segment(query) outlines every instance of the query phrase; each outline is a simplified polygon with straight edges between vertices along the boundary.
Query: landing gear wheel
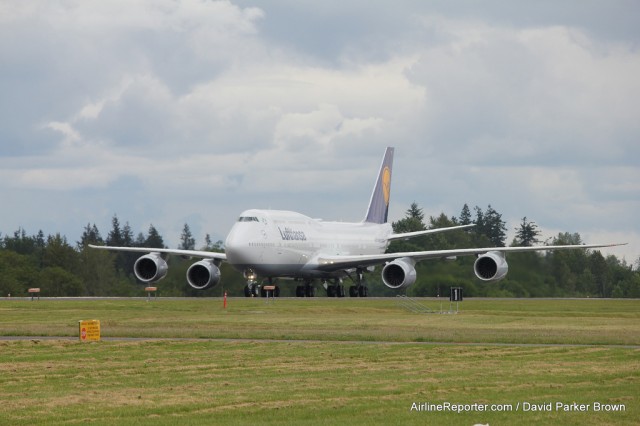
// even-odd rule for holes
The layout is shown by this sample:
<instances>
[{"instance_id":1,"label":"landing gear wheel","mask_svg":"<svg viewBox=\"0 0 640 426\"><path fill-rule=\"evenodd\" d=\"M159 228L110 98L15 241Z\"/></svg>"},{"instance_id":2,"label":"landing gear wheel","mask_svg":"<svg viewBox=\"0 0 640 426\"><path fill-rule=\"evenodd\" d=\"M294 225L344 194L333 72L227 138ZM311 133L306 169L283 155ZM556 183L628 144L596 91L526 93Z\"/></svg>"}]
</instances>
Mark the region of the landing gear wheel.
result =
<instances>
[{"instance_id":1,"label":"landing gear wheel","mask_svg":"<svg viewBox=\"0 0 640 426\"><path fill-rule=\"evenodd\" d=\"M327 288L327 297L336 297L336 287L332 285L329 285Z\"/></svg>"},{"instance_id":2,"label":"landing gear wheel","mask_svg":"<svg viewBox=\"0 0 640 426\"><path fill-rule=\"evenodd\" d=\"M307 297L315 297L315 287L312 287L314 286L309 284L304 287L304 296Z\"/></svg>"},{"instance_id":3,"label":"landing gear wheel","mask_svg":"<svg viewBox=\"0 0 640 426\"><path fill-rule=\"evenodd\" d=\"M358 287L356 286L350 286L349 289L349 296L352 297L358 297Z\"/></svg>"},{"instance_id":4,"label":"landing gear wheel","mask_svg":"<svg viewBox=\"0 0 640 426\"><path fill-rule=\"evenodd\" d=\"M244 287L244 293L245 297L251 297L251 290L248 285Z\"/></svg>"},{"instance_id":5,"label":"landing gear wheel","mask_svg":"<svg viewBox=\"0 0 640 426\"><path fill-rule=\"evenodd\" d=\"M359 297L368 297L368 287L363 285L358 287L358 293Z\"/></svg>"}]
</instances>

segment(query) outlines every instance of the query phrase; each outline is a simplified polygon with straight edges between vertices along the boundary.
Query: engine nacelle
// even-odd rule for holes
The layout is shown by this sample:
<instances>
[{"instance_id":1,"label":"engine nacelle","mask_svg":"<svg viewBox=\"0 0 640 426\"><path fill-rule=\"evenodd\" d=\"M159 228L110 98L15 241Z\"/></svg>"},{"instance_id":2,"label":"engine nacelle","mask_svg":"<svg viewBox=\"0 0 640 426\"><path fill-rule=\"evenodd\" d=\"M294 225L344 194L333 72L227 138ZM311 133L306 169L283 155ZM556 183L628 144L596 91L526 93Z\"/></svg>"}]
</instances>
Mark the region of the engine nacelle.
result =
<instances>
[{"instance_id":1,"label":"engine nacelle","mask_svg":"<svg viewBox=\"0 0 640 426\"><path fill-rule=\"evenodd\" d=\"M139 258L134 265L134 274L139 280L145 283L155 282L160 280L165 277L168 271L168 266L166 262L159 253L150 253Z\"/></svg>"},{"instance_id":2,"label":"engine nacelle","mask_svg":"<svg viewBox=\"0 0 640 426\"><path fill-rule=\"evenodd\" d=\"M508 271L508 266L503 252L491 251L478 257L474 264L474 272L479 279L483 281L497 281L503 279L506 275Z\"/></svg>"},{"instance_id":3,"label":"engine nacelle","mask_svg":"<svg viewBox=\"0 0 640 426\"><path fill-rule=\"evenodd\" d=\"M221 276L220 270L212 260L205 259L191 265L187 271L187 281L192 288L199 290L204 290L213 287L219 283Z\"/></svg>"},{"instance_id":4,"label":"engine nacelle","mask_svg":"<svg viewBox=\"0 0 640 426\"><path fill-rule=\"evenodd\" d=\"M382 280L387 287L394 289L399 289L407 287L413 284L416 280L415 261L409 258L399 258L385 265L382 270Z\"/></svg>"}]
</instances>

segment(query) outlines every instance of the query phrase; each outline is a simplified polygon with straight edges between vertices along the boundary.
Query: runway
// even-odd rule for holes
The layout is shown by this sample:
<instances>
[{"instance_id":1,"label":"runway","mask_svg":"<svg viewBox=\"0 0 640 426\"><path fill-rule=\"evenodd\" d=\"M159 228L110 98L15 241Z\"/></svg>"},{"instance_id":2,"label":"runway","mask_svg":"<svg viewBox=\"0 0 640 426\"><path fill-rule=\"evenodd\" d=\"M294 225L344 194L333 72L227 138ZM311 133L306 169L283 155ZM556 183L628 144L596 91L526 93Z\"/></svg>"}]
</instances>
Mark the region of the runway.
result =
<instances>
[{"instance_id":1,"label":"runway","mask_svg":"<svg viewBox=\"0 0 640 426\"><path fill-rule=\"evenodd\" d=\"M540 347L597 348L640 349L640 345L616 345L592 344L535 343L475 342L420 342L349 340L289 339L221 338L185 338L173 337L169 338L159 337L101 337L101 340L110 342L117 341L148 342L161 341L184 341L195 342L199 341L240 342L271 343L309 344L311 343L365 345L397 345L442 346L483 347ZM79 341L79 337L63 336L0 336L0 341L52 341L56 340L75 341Z\"/></svg>"}]
</instances>

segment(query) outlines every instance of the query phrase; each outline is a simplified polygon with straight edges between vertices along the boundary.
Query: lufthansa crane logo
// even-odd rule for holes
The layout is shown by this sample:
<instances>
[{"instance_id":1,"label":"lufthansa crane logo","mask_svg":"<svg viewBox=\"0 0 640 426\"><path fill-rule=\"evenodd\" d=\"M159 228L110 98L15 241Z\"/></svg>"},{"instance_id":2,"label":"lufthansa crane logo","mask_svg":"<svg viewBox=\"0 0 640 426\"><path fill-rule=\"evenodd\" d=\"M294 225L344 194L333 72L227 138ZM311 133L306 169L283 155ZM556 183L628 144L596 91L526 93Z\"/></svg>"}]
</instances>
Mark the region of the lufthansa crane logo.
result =
<instances>
[{"instance_id":1,"label":"lufthansa crane logo","mask_svg":"<svg viewBox=\"0 0 640 426\"><path fill-rule=\"evenodd\" d=\"M384 167L382 174L382 187L385 204L387 206L389 205L390 195L390 190L391 172L389 168L390 167Z\"/></svg>"}]
</instances>

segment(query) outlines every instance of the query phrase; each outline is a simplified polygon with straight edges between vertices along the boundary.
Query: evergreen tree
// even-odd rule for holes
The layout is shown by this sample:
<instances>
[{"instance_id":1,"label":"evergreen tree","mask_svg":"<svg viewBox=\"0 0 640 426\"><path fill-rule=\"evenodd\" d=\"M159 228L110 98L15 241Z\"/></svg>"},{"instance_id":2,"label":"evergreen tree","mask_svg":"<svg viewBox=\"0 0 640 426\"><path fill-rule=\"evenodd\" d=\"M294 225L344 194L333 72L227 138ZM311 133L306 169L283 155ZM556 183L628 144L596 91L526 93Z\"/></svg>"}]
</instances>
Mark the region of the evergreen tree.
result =
<instances>
[{"instance_id":1,"label":"evergreen tree","mask_svg":"<svg viewBox=\"0 0 640 426\"><path fill-rule=\"evenodd\" d=\"M88 222L85 228L80 239L77 243L78 250L90 244L97 245L103 245L104 242L96 225L91 226Z\"/></svg>"},{"instance_id":2,"label":"evergreen tree","mask_svg":"<svg viewBox=\"0 0 640 426\"><path fill-rule=\"evenodd\" d=\"M160 235L155 227L151 224L149 228L146 240L144 246L151 248L165 248L163 239Z\"/></svg>"},{"instance_id":3,"label":"evergreen tree","mask_svg":"<svg viewBox=\"0 0 640 426\"><path fill-rule=\"evenodd\" d=\"M134 243L133 235L128 221L122 229L116 214L112 219L112 229L109 233L106 241L108 246L125 247L132 247ZM130 276L133 272L133 266L140 254L125 252L117 252L115 261L116 269L125 275Z\"/></svg>"},{"instance_id":4,"label":"evergreen tree","mask_svg":"<svg viewBox=\"0 0 640 426\"><path fill-rule=\"evenodd\" d=\"M112 219L112 229L109 233L106 241L109 246L121 247L124 246L124 240L122 230L118 219L115 214Z\"/></svg>"},{"instance_id":5,"label":"evergreen tree","mask_svg":"<svg viewBox=\"0 0 640 426\"><path fill-rule=\"evenodd\" d=\"M135 242L135 246L138 247L143 247L145 246L146 238L144 234L145 233L139 232L136 238Z\"/></svg>"},{"instance_id":6,"label":"evergreen tree","mask_svg":"<svg viewBox=\"0 0 640 426\"><path fill-rule=\"evenodd\" d=\"M485 214L485 221L486 227L488 231L488 236L492 242L494 244L499 247L504 247L506 238L506 223L502 219L502 215L499 213L489 205Z\"/></svg>"},{"instance_id":7,"label":"evergreen tree","mask_svg":"<svg viewBox=\"0 0 640 426\"><path fill-rule=\"evenodd\" d=\"M516 228L515 245L520 246L532 246L537 243L539 243L538 237L541 233L538 228L535 222L527 220L526 216L522 218L520 226Z\"/></svg>"},{"instance_id":8,"label":"evergreen tree","mask_svg":"<svg viewBox=\"0 0 640 426\"><path fill-rule=\"evenodd\" d=\"M425 230L426 227L423 221L424 219L424 215L421 208L418 207L417 203L414 202L406 212L404 218L398 221L392 223L392 227L395 233L402 233L418 231Z\"/></svg>"},{"instance_id":9,"label":"evergreen tree","mask_svg":"<svg viewBox=\"0 0 640 426\"><path fill-rule=\"evenodd\" d=\"M189 227L187 223L185 223L183 229L181 236L181 243L179 247L179 249L188 250L195 250L195 240L193 237Z\"/></svg>"},{"instance_id":10,"label":"evergreen tree","mask_svg":"<svg viewBox=\"0 0 640 426\"><path fill-rule=\"evenodd\" d=\"M579 233L575 233L563 232L565 233L560 233L555 237L553 239L551 245L579 245L583 244Z\"/></svg>"},{"instance_id":11,"label":"evergreen tree","mask_svg":"<svg viewBox=\"0 0 640 426\"><path fill-rule=\"evenodd\" d=\"M487 234L486 229L484 214L482 210L479 206L475 206L474 209L476 215L475 222L476 226L475 227L476 233L480 234L485 235Z\"/></svg>"},{"instance_id":12,"label":"evergreen tree","mask_svg":"<svg viewBox=\"0 0 640 426\"><path fill-rule=\"evenodd\" d=\"M471 217L471 213L469 207L467 203L465 203L460 214L459 221L460 225L467 225L472 224Z\"/></svg>"},{"instance_id":13,"label":"evergreen tree","mask_svg":"<svg viewBox=\"0 0 640 426\"><path fill-rule=\"evenodd\" d=\"M476 213L475 228L476 237L474 238L476 243L483 245L488 244L500 247L505 246L506 234L506 224L502 219L502 215L497 212L491 205L488 205L486 212L483 212L481 208L477 206L474 209Z\"/></svg>"},{"instance_id":14,"label":"evergreen tree","mask_svg":"<svg viewBox=\"0 0 640 426\"><path fill-rule=\"evenodd\" d=\"M34 237L35 247L35 255L37 259L38 265L40 268L44 268L44 255L46 244L44 234L42 230L39 230L38 234Z\"/></svg>"},{"instance_id":15,"label":"evergreen tree","mask_svg":"<svg viewBox=\"0 0 640 426\"><path fill-rule=\"evenodd\" d=\"M205 245L204 250L211 250L212 246L212 242L210 234L207 233L205 237Z\"/></svg>"},{"instance_id":16,"label":"evergreen tree","mask_svg":"<svg viewBox=\"0 0 640 426\"><path fill-rule=\"evenodd\" d=\"M58 233L47 237L47 243L43 255L43 267L59 267L69 272L73 273L77 272L78 260L77 252L73 248L61 234Z\"/></svg>"},{"instance_id":17,"label":"evergreen tree","mask_svg":"<svg viewBox=\"0 0 640 426\"><path fill-rule=\"evenodd\" d=\"M419 208L418 204L414 201L409 208L406 213L406 217L413 218L414 218L422 222L424 221L424 216L423 209Z\"/></svg>"},{"instance_id":18,"label":"evergreen tree","mask_svg":"<svg viewBox=\"0 0 640 426\"><path fill-rule=\"evenodd\" d=\"M42 230L39 230L39 231L35 238L35 244L38 249L44 249L45 245L45 239L44 234Z\"/></svg>"},{"instance_id":19,"label":"evergreen tree","mask_svg":"<svg viewBox=\"0 0 640 426\"><path fill-rule=\"evenodd\" d=\"M134 246L133 245L133 233L130 226L128 222L126 222L124 227L122 230L122 232L123 246L128 247Z\"/></svg>"},{"instance_id":20,"label":"evergreen tree","mask_svg":"<svg viewBox=\"0 0 640 426\"><path fill-rule=\"evenodd\" d=\"M9 250L13 251L19 254L32 255L36 250L36 241L34 237L27 236L26 231L21 227L14 232L13 238L6 235L4 239L4 247Z\"/></svg>"}]
</instances>

